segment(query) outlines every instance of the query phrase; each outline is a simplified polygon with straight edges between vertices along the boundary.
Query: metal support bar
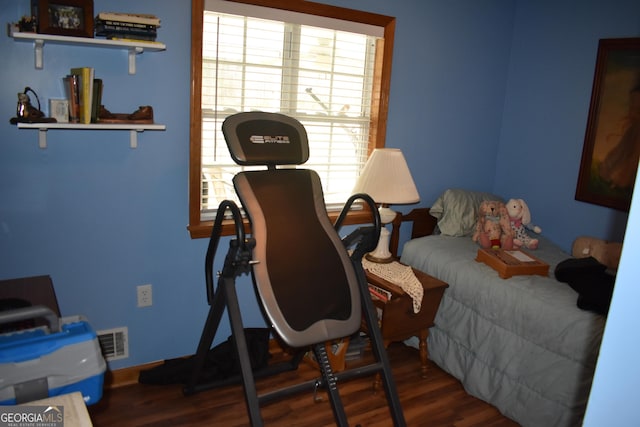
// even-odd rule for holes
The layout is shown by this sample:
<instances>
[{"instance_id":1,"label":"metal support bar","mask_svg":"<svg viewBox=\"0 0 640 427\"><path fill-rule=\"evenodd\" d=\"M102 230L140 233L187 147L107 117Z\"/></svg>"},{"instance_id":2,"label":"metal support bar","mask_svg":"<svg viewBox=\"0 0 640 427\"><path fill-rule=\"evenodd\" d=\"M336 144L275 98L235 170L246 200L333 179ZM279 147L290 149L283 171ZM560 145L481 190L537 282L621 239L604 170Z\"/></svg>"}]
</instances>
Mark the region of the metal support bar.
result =
<instances>
[{"instance_id":1,"label":"metal support bar","mask_svg":"<svg viewBox=\"0 0 640 427\"><path fill-rule=\"evenodd\" d=\"M321 371L325 386L328 394L336 423L337 426L344 427L348 427L348 420L337 387L337 379L333 372L324 343L313 345L313 351Z\"/></svg>"},{"instance_id":2,"label":"metal support bar","mask_svg":"<svg viewBox=\"0 0 640 427\"><path fill-rule=\"evenodd\" d=\"M260 407L254 378L252 373L252 369L245 337L243 324L235 286L235 280L231 278L223 280L223 284L227 298L227 311L231 326L240 365L247 408L252 427L261 427L263 422L260 411Z\"/></svg>"},{"instance_id":3,"label":"metal support bar","mask_svg":"<svg viewBox=\"0 0 640 427\"><path fill-rule=\"evenodd\" d=\"M405 427L406 423L397 391L387 353L384 344L381 331L377 323L376 311L371 298L367 298L368 290L368 286L365 274L359 259L356 268L356 274L358 277L358 285L360 289L362 309L369 334L371 342L371 347L375 358L382 366L381 375L391 414L395 427Z\"/></svg>"},{"instance_id":4,"label":"metal support bar","mask_svg":"<svg viewBox=\"0 0 640 427\"><path fill-rule=\"evenodd\" d=\"M258 396L261 405L265 405L284 398L306 391L313 391L317 388L325 389L326 383L324 379L321 377L263 393ZM351 380L357 378L369 376L373 374L381 372L383 368L383 364L374 362L368 365L353 368L333 374L338 382Z\"/></svg>"}]
</instances>

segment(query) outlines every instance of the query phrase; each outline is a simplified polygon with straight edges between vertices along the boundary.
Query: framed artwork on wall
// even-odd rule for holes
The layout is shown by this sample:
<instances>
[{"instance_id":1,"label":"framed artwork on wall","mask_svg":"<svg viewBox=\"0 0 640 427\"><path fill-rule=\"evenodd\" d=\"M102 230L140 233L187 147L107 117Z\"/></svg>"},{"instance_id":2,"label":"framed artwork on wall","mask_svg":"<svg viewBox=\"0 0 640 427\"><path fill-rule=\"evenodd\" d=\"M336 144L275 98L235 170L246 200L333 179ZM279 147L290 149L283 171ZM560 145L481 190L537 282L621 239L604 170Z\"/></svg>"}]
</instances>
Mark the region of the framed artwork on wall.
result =
<instances>
[{"instance_id":1,"label":"framed artwork on wall","mask_svg":"<svg viewBox=\"0 0 640 427\"><path fill-rule=\"evenodd\" d=\"M69 36L88 37L94 37L93 0L31 0L31 8L32 16L36 16L38 33Z\"/></svg>"},{"instance_id":2,"label":"framed artwork on wall","mask_svg":"<svg viewBox=\"0 0 640 427\"><path fill-rule=\"evenodd\" d=\"M575 199L624 211L629 210L640 154L640 38L625 38L623 39L601 39L599 42L591 100Z\"/></svg>"}]
</instances>

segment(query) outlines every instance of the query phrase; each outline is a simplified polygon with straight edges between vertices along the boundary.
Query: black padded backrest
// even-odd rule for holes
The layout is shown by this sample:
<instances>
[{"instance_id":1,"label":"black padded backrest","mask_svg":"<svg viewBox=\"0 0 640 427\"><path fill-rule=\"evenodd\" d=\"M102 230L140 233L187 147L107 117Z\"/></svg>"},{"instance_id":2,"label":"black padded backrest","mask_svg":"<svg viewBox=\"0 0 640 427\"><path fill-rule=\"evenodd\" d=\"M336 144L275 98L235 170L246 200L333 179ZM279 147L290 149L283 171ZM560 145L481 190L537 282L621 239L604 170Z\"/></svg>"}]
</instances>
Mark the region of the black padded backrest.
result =
<instances>
[{"instance_id":1,"label":"black padded backrest","mask_svg":"<svg viewBox=\"0 0 640 427\"><path fill-rule=\"evenodd\" d=\"M314 170L288 168L241 172L234 177L234 186L251 224L251 232L256 242L253 258L257 263L252 268L255 287L262 305L271 323L285 342L292 347L300 347L348 336L357 331L361 321L361 309L357 277L349 256L340 238L327 216L320 179ZM283 129L268 123L269 132L282 135L286 133L289 125L285 123ZM253 126L261 122L255 113L249 113ZM274 157L264 153L265 147L260 155L270 164ZM242 123L237 124L236 129L242 129ZM254 158L250 156L247 161L254 162Z\"/></svg>"},{"instance_id":2,"label":"black padded backrest","mask_svg":"<svg viewBox=\"0 0 640 427\"><path fill-rule=\"evenodd\" d=\"M222 129L231 155L235 162L241 165L298 165L307 161L309 156L307 133L300 122L290 117L277 113L253 112L235 114L224 121Z\"/></svg>"}]
</instances>

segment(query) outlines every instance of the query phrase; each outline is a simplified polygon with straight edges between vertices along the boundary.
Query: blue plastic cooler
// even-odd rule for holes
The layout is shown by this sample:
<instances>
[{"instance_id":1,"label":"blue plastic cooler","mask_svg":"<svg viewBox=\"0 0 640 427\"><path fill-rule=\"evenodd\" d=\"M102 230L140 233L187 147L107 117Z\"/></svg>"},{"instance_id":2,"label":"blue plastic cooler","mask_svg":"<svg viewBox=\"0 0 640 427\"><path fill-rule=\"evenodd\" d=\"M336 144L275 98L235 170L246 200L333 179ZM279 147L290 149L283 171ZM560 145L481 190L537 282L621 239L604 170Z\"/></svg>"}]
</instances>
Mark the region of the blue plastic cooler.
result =
<instances>
[{"instance_id":1,"label":"blue plastic cooler","mask_svg":"<svg viewBox=\"0 0 640 427\"><path fill-rule=\"evenodd\" d=\"M25 319L31 317L46 317L49 321L49 327L42 327L0 335L0 405L10 405L73 392L81 392L86 403L91 404L98 402L101 398L106 364L102 355L96 334L85 319L80 316L75 316L59 319L47 307L35 306L25 309L13 310L0 313L0 323Z\"/></svg>"}]
</instances>

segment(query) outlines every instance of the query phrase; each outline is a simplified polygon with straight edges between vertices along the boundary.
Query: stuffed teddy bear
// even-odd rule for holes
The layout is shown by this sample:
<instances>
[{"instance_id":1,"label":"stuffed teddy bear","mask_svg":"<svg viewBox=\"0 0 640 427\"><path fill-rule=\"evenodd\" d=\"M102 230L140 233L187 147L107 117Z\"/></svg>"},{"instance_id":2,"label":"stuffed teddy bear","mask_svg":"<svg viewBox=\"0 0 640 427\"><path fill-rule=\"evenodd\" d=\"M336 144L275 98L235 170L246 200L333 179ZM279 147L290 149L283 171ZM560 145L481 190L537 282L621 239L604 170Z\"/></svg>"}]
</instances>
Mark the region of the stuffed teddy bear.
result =
<instances>
[{"instance_id":1,"label":"stuffed teddy bear","mask_svg":"<svg viewBox=\"0 0 640 427\"><path fill-rule=\"evenodd\" d=\"M585 236L580 236L574 240L572 247L572 255L577 258L593 257L600 263L604 265L609 269L614 271L617 270L622 249L622 243L616 242L611 242L593 237Z\"/></svg>"},{"instance_id":2,"label":"stuffed teddy bear","mask_svg":"<svg viewBox=\"0 0 640 427\"><path fill-rule=\"evenodd\" d=\"M540 240L531 237L527 232L527 229L539 234L542 230L539 226L531 224L531 216L527 203L522 199L515 199L511 198L506 204L506 209L508 213L511 228L512 228L514 235L513 243L516 248L523 247L530 249L537 249Z\"/></svg>"},{"instance_id":3,"label":"stuffed teddy bear","mask_svg":"<svg viewBox=\"0 0 640 427\"><path fill-rule=\"evenodd\" d=\"M487 248L498 249L502 247L502 230L499 223L489 220L484 222L484 233L481 234L480 241L481 246Z\"/></svg>"},{"instance_id":4,"label":"stuffed teddy bear","mask_svg":"<svg viewBox=\"0 0 640 427\"><path fill-rule=\"evenodd\" d=\"M478 212L478 219L476 225L476 229L472 237L473 241L478 243L482 248L500 248L510 250L514 248L513 239L513 232L510 225L507 211L504 204L499 201L488 200L481 202Z\"/></svg>"}]
</instances>

